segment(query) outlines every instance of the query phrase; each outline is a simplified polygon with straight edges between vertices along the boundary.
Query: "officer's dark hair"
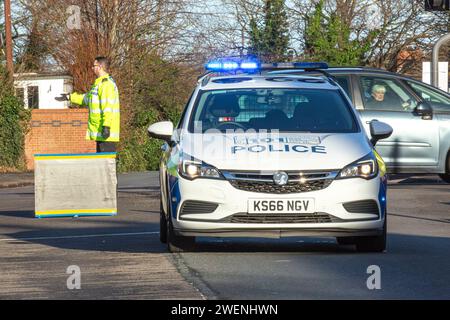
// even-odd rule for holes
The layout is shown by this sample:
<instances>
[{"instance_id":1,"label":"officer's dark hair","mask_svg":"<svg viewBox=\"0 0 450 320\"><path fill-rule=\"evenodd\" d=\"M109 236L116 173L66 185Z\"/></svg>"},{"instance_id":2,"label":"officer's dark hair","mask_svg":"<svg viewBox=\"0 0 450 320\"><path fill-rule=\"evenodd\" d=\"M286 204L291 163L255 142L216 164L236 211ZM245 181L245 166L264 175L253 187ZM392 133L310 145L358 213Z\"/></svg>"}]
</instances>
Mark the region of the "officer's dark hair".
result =
<instances>
[{"instance_id":1,"label":"officer's dark hair","mask_svg":"<svg viewBox=\"0 0 450 320\"><path fill-rule=\"evenodd\" d=\"M100 57L96 57L95 59L105 70L109 70L110 64L109 60L108 58L103 56L98 56Z\"/></svg>"}]
</instances>

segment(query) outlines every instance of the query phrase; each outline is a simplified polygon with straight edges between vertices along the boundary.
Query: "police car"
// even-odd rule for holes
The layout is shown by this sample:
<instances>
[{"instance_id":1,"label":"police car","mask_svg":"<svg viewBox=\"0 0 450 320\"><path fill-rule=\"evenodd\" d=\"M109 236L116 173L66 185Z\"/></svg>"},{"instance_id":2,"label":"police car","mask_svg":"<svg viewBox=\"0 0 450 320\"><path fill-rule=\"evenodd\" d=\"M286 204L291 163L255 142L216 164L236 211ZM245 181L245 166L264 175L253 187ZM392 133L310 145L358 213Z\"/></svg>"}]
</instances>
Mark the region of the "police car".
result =
<instances>
[{"instance_id":1,"label":"police car","mask_svg":"<svg viewBox=\"0 0 450 320\"><path fill-rule=\"evenodd\" d=\"M357 251L380 252L386 249L386 203L387 177L384 162L374 149L376 142L392 135L392 127L374 119L370 124L371 137L367 136L357 112L343 89L323 70L328 67L322 63L284 63L262 64L255 61L221 59L206 64L207 74L200 78L176 128L168 121L152 124L148 129L150 137L165 140L160 166L161 205L160 222L160 239L171 252L194 250L196 237L265 237L274 238L298 236L315 236L336 237L339 244L356 245ZM292 75L273 75L270 71L291 68L316 71L321 69L324 76Z\"/></svg>"}]
</instances>

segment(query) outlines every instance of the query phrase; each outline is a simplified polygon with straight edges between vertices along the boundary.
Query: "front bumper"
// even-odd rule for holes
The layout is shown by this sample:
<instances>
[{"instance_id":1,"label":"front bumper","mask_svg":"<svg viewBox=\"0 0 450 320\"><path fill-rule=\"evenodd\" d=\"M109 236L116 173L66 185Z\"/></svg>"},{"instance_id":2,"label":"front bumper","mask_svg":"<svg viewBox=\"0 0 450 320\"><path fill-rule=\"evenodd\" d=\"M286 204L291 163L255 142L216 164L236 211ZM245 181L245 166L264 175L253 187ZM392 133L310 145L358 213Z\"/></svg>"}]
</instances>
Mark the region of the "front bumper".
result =
<instances>
[{"instance_id":1,"label":"front bumper","mask_svg":"<svg viewBox=\"0 0 450 320\"><path fill-rule=\"evenodd\" d=\"M321 190L294 194L273 194L250 192L237 189L226 180L198 179L191 181L180 177L172 180L171 189L172 220L175 233L186 236L235 237L261 237L274 238L298 236L372 236L382 234L385 216L384 211L386 198L385 184L379 177L369 180L358 178L339 180L335 180L326 188ZM227 221L230 216L248 212L248 199L256 199L292 199L313 198L315 202L315 212L326 214L333 218L331 222L310 223L232 223ZM218 204L217 208L211 213L194 213L179 215L184 201L205 201ZM360 213L347 211L343 204L362 200L371 200L377 203L378 209L377 214Z\"/></svg>"}]
</instances>

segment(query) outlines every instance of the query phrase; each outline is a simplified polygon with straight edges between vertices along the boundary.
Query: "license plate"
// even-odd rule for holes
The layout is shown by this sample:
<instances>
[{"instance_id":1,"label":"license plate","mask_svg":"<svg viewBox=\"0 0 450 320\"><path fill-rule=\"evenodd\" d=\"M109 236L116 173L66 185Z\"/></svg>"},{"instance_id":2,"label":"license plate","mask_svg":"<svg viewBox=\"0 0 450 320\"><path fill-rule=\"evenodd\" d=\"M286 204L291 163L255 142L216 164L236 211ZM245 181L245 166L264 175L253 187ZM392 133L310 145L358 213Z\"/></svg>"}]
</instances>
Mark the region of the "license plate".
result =
<instances>
[{"instance_id":1,"label":"license plate","mask_svg":"<svg viewBox=\"0 0 450 320\"><path fill-rule=\"evenodd\" d=\"M304 198L300 199L248 199L248 213L315 213L315 206L314 199L310 198Z\"/></svg>"}]
</instances>

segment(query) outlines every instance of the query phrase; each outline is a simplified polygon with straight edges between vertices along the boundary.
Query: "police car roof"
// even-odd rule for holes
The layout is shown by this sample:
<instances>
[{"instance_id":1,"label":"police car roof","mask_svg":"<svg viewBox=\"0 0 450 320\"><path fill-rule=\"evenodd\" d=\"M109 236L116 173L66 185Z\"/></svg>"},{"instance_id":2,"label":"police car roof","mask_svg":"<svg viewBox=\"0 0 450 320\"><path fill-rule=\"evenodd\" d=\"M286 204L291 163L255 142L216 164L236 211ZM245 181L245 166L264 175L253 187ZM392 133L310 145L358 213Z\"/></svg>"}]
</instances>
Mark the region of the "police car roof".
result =
<instances>
[{"instance_id":1,"label":"police car roof","mask_svg":"<svg viewBox=\"0 0 450 320\"><path fill-rule=\"evenodd\" d=\"M313 89L334 90L338 90L338 88L335 84L325 77L298 75L258 75L240 74L238 75L216 76L211 76L207 75L199 80L199 84L202 90L227 89L235 89L266 88L292 88Z\"/></svg>"}]
</instances>

